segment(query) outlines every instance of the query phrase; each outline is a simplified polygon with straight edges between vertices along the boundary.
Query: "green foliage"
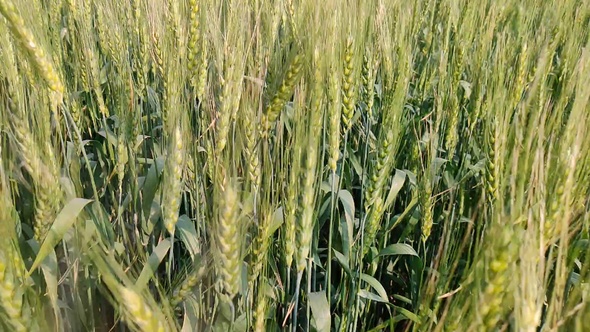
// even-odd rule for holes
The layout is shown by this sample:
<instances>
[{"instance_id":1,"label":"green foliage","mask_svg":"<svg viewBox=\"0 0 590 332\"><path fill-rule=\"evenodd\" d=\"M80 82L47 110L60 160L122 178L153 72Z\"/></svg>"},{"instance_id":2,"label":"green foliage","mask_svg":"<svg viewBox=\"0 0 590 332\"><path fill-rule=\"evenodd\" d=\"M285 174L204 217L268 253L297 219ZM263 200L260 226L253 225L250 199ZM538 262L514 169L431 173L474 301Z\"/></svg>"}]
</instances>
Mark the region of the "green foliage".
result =
<instances>
[{"instance_id":1,"label":"green foliage","mask_svg":"<svg viewBox=\"0 0 590 332\"><path fill-rule=\"evenodd\" d=\"M280 331L494 331L589 331L590 299L590 134L590 2L586 0L543 1L387 0L366 1L150 0L0 0L0 331Z\"/></svg>"}]
</instances>

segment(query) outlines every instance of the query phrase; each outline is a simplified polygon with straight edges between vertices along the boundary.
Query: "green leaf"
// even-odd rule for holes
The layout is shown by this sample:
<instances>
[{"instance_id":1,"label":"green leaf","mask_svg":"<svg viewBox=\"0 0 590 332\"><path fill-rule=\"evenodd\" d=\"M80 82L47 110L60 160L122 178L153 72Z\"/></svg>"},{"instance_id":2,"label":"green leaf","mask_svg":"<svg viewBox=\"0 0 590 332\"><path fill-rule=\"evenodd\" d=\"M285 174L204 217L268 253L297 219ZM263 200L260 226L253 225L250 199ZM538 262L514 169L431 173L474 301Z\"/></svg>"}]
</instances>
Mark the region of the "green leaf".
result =
<instances>
[{"instance_id":1,"label":"green leaf","mask_svg":"<svg viewBox=\"0 0 590 332\"><path fill-rule=\"evenodd\" d=\"M360 290L358 294L359 297L367 299L372 301L389 304L391 306L397 311L407 318L415 322L416 323L420 323L420 320L418 316L405 308L393 305L388 302L382 300L381 297L371 292L364 290Z\"/></svg>"},{"instance_id":2,"label":"green leaf","mask_svg":"<svg viewBox=\"0 0 590 332\"><path fill-rule=\"evenodd\" d=\"M412 187L417 187L417 179L416 175L409 170L405 169L404 168L404 172L406 173L409 182Z\"/></svg>"},{"instance_id":3,"label":"green leaf","mask_svg":"<svg viewBox=\"0 0 590 332\"><path fill-rule=\"evenodd\" d=\"M199 320L198 316L199 310L197 301L189 297L184 303L184 314L181 332L188 332L195 331L199 326Z\"/></svg>"},{"instance_id":4,"label":"green leaf","mask_svg":"<svg viewBox=\"0 0 590 332\"><path fill-rule=\"evenodd\" d=\"M151 254L142 270L142 271L136 282L137 289L142 290L146 286L160 264L168 252L171 246L171 242L170 238L166 238L158 244L158 245Z\"/></svg>"},{"instance_id":5,"label":"green leaf","mask_svg":"<svg viewBox=\"0 0 590 332\"><path fill-rule=\"evenodd\" d=\"M89 206L87 210L92 217L92 220L95 225L96 229L100 234L101 238L107 246L114 244L115 235L112 224L109 219L109 214L104 207L99 201L93 201Z\"/></svg>"},{"instance_id":6,"label":"green leaf","mask_svg":"<svg viewBox=\"0 0 590 332\"><path fill-rule=\"evenodd\" d=\"M367 299L373 301L383 303L390 303L386 300L383 300L380 296L369 291L361 289L360 291L359 289L358 295L359 297Z\"/></svg>"},{"instance_id":7,"label":"green leaf","mask_svg":"<svg viewBox=\"0 0 590 332\"><path fill-rule=\"evenodd\" d=\"M352 233L353 229L353 225L349 218L340 218L340 222L338 226L338 229L342 243L342 249L344 257L349 257L352 250L353 241L353 237Z\"/></svg>"},{"instance_id":8,"label":"green leaf","mask_svg":"<svg viewBox=\"0 0 590 332\"><path fill-rule=\"evenodd\" d=\"M310 306L311 311L315 328L318 332L329 332L330 330L331 319L330 312L330 307L326 295L325 290L320 292L313 292L308 294L308 302Z\"/></svg>"},{"instance_id":9,"label":"green leaf","mask_svg":"<svg viewBox=\"0 0 590 332\"><path fill-rule=\"evenodd\" d=\"M383 302L389 302L387 293L382 285L378 280L371 276L363 273L360 274L360 279L366 282L376 291L378 295L382 298Z\"/></svg>"},{"instance_id":10,"label":"green leaf","mask_svg":"<svg viewBox=\"0 0 590 332\"><path fill-rule=\"evenodd\" d=\"M394 294L393 297L396 299L411 305L412 303L412 301L408 298L404 296L398 294Z\"/></svg>"},{"instance_id":11,"label":"green leaf","mask_svg":"<svg viewBox=\"0 0 590 332\"><path fill-rule=\"evenodd\" d=\"M143 212L145 217L149 217L152 206L153 201L158 187L159 181L160 176L163 171L165 160L163 157L159 157L154 164L150 167L146 176L145 181L142 188L142 195L143 199L142 202Z\"/></svg>"},{"instance_id":12,"label":"green leaf","mask_svg":"<svg viewBox=\"0 0 590 332\"><path fill-rule=\"evenodd\" d=\"M357 175L360 177L363 173L363 168L356 155L350 145L349 146L347 153L347 161L351 162L352 167Z\"/></svg>"},{"instance_id":13,"label":"green leaf","mask_svg":"<svg viewBox=\"0 0 590 332\"><path fill-rule=\"evenodd\" d=\"M459 83L460 85L463 89L465 91L464 96L465 99L469 99L472 91L471 84L472 83L462 80L460 80Z\"/></svg>"},{"instance_id":14,"label":"green leaf","mask_svg":"<svg viewBox=\"0 0 590 332\"><path fill-rule=\"evenodd\" d=\"M70 229L76 220L79 214L86 205L91 202L91 200L79 198L74 198L68 202L57 216L48 233L40 247L39 251L30 269L27 274L28 278L43 261L46 257L52 253L54 248L61 240L66 232Z\"/></svg>"},{"instance_id":15,"label":"green leaf","mask_svg":"<svg viewBox=\"0 0 590 332\"><path fill-rule=\"evenodd\" d=\"M245 313L236 318L232 325L232 331L239 332L244 332L248 331L247 316Z\"/></svg>"},{"instance_id":16,"label":"green leaf","mask_svg":"<svg viewBox=\"0 0 590 332\"><path fill-rule=\"evenodd\" d=\"M335 193L335 190L337 190L340 179L339 175L334 173L330 173L328 177L328 182L330 187L330 191Z\"/></svg>"},{"instance_id":17,"label":"green leaf","mask_svg":"<svg viewBox=\"0 0 590 332\"><path fill-rule=\"evenodd\" d=\"M392 303L382 301L380 297L377 295L373 293L369 292L365 290L360 290L358 294L359 297L367 299L373 301L387 304L394 308L397 311L403 316L406 318L411 320L416 323L420 323L420 319L418 316L407 309L391 304ZM400 321L403 319L399 319L396 321Z\"/></svg>"},{"instance_id":18,"label":"green leaf","mask_svg":"<svg viewBox=\"0 0 590 332\"><path fill-rule=\"evenodd\" d=\"M116 147L117 145L117 136L113 133L111 129L107 127L106 129L104 128L100 129L97 133L101 136L104 137L111 146Z\"/></svg>"},{"instance_id":19,"label":"green leaf","mask_svg":"<svg viewBox=\"0 0 590 332\"><path fill-rule=\"evenodd\" d=\"M268 232L267 236L270 236L276 232L283 223L284 221L283 207L278 207L273 214L270 225L269 224Z\"/></svg>"},{"instance_id":20,"label":"green leaf","mask_svg":"<svg viewBox=\"0 0 590 332\"><path fill-rule=\"evenodd\" d=\"M391 219L386 228L387 232L391 231L392 230L407 217L411 213L418 202L418 195L414 195L414 196L404 211L401 215L395 216Z\"/></svg>"},{"instance_id":21,"label":"green leaf","mask_svg":"<svg viewBox=\"0 0 590 332\"><path fill-rule=\"evenodd\" d=\"M409 255L418 257L418 255L414 248L407 244L403 243L397 243L388 246L380 251L378 255L378 257L395 255Z\"/></svg>"},{"instance_id":22,"label":"green leaf","mask_svg":"<svg viewBox=\"0 0 590 332\"><path fill-rule=\"evenodd\" d=\"M406 309L402 307L396 306L393 307L404 316L416 323L420 324L420 319L417 315Z\"/></svg>"},{"instance_id":23,"label":"green leaf","mask_svg":"<svg viewBox=\"0 0 590 332\"><path fill-rule=\"evenodd\" d=\"M338 192L338 196L343 205L346 217L348 222L352 224L354 222L355 210L354 200L352 194L347 190L341 190Z\"/></svg>"},{"instance_id":24,"label":"green leaf","mask_svg":"<svg viewBox=\"0 0 590 332\"><path fill-rule=\"evenodd\" d=\"M323 181L320 186L320 190L325 193L328 193L332 191L330 183Z\"/></svg>"},{"instance_id":25,"label":"green leaf","mask_svg":"<svg viewBox=\"0 0 590 332\"><path fill-rule=\"evenodd\" d=\"M334 253L334 256L336 259L340 264L345 271L346 272L350 275L352 275L349 265L348 258L338 251L334 249L332 249Z\"/></svg>"},{"instance_id":26,"label":"green leaf","mask_svg":"<svg viewBox=\"0 0 590 332\"><path fill-rule=\"evenodd\" d=\"M58 286L58 273L57 257L53 248L48 255L44 259L40 266L46 285L46 293L49 298L52 307L54 311L54 317L58 323L59 319L58 292L57 293ZM33 239L26 242L34 253L38 253L40 247L38 243Z\"/></svg>"},{"instance_id":27,"label":"green leaf","mask_svg":"<svg viewBox=\"0 0 590 332\"><path fill-rule=\"evenodd\" d=\"M485 169L487 163L487 159L480 159L476 164L469 166L469 171L462 177L461 181L462 181L478 174L481 174Z\"/></svg>"},{"instance_id":28,"label":"green leaf","mask_svg":"<svg viewBox=\"0 0 590 332\"><path fill-rule=\"evenodd\" d=\"M406 173L402 170L396 170L396 172L392 180L392 181L388 195L385 202L384 209L387 209L393 202L397 196L404 184L406 179Z\"/></svg>"},{"instance_id":29,"label":"green leaf","mask_svg":"<svg viewBox=\"0 0 590 332\"><path fill-rule=\"evenodd\" d=\"M194 223L188 216L183 215L178 218L176 226L176 233L178 237L184 244L189 252L190 256L194 260L195 256L200 253L199 245L199 241Z\"/></svg>"},{"instance_id":30,"label":"green leaf","mask_svg":"<svg viewBox=\"0 0 590 332\"><path fill-rule=\"evenodd\" d=\"M453 188L458 185L458 183L453 176L450 171L445 171L443 174L443 178L445 183L448 188Z\"/></svg>"},{"instance_id":31,"label":"green leaf","mask_svg":"<svg viewBox=\"0 0 590 332\"><path fill-rule=\"evenodd\" d=\"M41 264L41 270L43 274L46 285L46 292L50 300L51 304L53 308L55 318L57 322L59 322L60 314L60 309L58 305L58 277L59 273L58 269L57 258L54 250L52 249L49 254L43 261Z\"/></svg>"}]
</instances>

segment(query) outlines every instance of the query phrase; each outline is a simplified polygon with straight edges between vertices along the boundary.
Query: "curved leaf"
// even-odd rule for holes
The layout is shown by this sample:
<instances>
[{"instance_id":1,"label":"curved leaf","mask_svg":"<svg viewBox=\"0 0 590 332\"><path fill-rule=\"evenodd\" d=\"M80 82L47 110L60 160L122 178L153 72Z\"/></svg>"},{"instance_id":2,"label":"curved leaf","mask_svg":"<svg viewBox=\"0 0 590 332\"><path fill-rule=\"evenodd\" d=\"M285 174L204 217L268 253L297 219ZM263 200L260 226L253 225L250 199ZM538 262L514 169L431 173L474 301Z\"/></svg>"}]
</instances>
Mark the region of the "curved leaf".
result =
<instances>
[{"instance_id":1,"label":"curved leaf","mask_svg":"<svg viewBox=\"0 0 590 332\"><path fill-rule=\"evenodd\" d=\"M150 279L154 274L160 263L161 263L171 247L171 242L170 238L166 238L158 244L158 245L151 254L148 259L141 273L136 282L136 285L139 291L146 286Z\"/></svg>"},{"instance_id":2,"label":"curved leaf","mask_svg":"<svg viewBox=\"0 0 590 332\"><path fill-rule=\"evenodd\" d=\"M407 244L403 243L397 243L387 246L386 248L382 249L378 255L378 257L384 256L399 255L409 255L419 257L417 253L414 248Z\"/></svg>"},{"instance_id":3,"label":"curved leaf","mask_svg":"<svg viewBox=\"0 0 590 332\"><path fill-rule=\"evenodd\" d=\"M57 216L48 233L40 247L39 251L28 273L29 277L35 269L42 263L47 256L53 252L53 249L61 240L66 232L70 229L76 220L79 214L86 205L91 202L91 200L79 198L74 198L68 202Z\"/></svg>"},{"instance_id":4,"label":"curved leaf","mask_svg":"<svg viewBox=\"0 0 590 332\"><path fill-rule=\"evenodd\" d=\"M396 172L392 180L389 192L386 199L385 204L385 209L391 205L397 196L404 184L406 179L406 174L404 171L400 170L396 170Z\"/></svg>"},{"instance_id":5,"label":"curved leaf","mask_svg":"<svg viewBox=\"0 0 590 332\"><path fill-rule=\"evenodd\" d=\"M353 223L355 214L355 206L353 197L351 193L347 190L341 190L338 192L338 196L344 208L346 218L348 223L351 224Z\"/></svg>"},{"instance_id":6,"label":"curved leaf","mask_svg":"<svg viewBox=\"0 0 590 332\"><path fill-rule=\"evenodd\" d=\"M188 216L182 214L178 219L176 226L176 233L179 239L183 242L190 254L192 259L194 260L195 256L200 253L199 242L195 226Z\"/></svg>"},{"instance_id":7,"label":"curved leaf","mask_svg":"<svg viewBox=\"0 0 590 332\"><path fill-rule=\"evenodd\" d=\"M308 301L312 314L313 319L315 323L315 329L319 332L329 332L330 330L331 319L330 314L330 307L324 290L320 292L313 292L308 294Z\"/></svg>"},{"instance_id":8,"label":"curved leaf","mask_svg":"<svg viewBox=\"0 0 590 332\"><path fill-rule=\"evenodd\" d=\"M358 293L358 296L362 298L363 298L377 302L384 303L390 303L386 300L383 300L380 296L369 291L361 289Z\"/></svg>"},{"instance_id":9,"label":"curved leaf","mask_svg":"<svg viewBox=\"0 0 590 332\"><path fill-rule=\"evenodd\" d=\"M378 295L382 298L383 302L389 302L387 293L383 286L382 285L378 280L371 276L363 273L361 273L360 278L362 280L366 282L376 291Z\"/></svg>"}]
</instances>

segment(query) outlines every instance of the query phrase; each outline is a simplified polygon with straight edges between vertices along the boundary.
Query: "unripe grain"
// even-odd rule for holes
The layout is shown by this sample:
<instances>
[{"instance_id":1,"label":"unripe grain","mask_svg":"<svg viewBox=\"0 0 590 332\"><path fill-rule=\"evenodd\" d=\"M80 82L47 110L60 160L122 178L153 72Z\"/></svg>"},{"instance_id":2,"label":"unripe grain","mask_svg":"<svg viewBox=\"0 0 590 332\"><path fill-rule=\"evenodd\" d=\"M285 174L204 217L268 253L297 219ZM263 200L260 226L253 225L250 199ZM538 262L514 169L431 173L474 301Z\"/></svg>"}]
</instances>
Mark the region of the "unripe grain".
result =
<instances>
[{"instance_id":1,"label":"unripe grain","mask_svg":"<svg viewBox=\"0 0 590 332\"><path fill-rule=\"evenodd\" d=\"M0 148L0 307L6 315L7 321L5 323L15 331L20 332L27 331L27 323L22 314L23 306L23 295L20 286L23 275L24 265L18 248L15 244L17 239L13 217L10 212L13 208L11 200L11 195L4 176L4 172L1 147Z\"/></svg>"},{"instance_id":2,"label":"unripe grain","mask_svg":"<svg viewBox=\"0 0 590 332\"><path fill-rule=\"evenodd\" d=\"M122 304L126 311L126 320L136 325L140 331L149 332L165 332L164 324L161 322L159 317L155 316L153 310L139 294L132 290L126 287L120 286L119 289L122 299Z\"/></svg>"},{"instance_id":3,"label":"unripe grain","mask_svg":"<svg viewBox=\"0 0 590 332\"><path fill-rule=\"evenodd\" d=\"M23 332L28 330L25 325L25 321L22 316L22 294L17 290L13 275L9 271L6 264L11 261L9 257L0 253L0 306L5 312L8 319L6 323L10 325L15 330L13 331Z\"/></svg>"},{"instance_id":4,"label":"unripe grain","mask_svg":"<svg viewBox=\"0 0 590 332\"><path fill-rule=\"evenodd\" d=\"M245 145L244 154L247 164L248 174L253 193L259 191L261 180L261 170L259 152L257 141L258 139L258 132L255 124L256 114L253 112L251 107L248 107L248 110L244 119Z\"/></svg>"},{"instance_id":5,"label":"unripe grain","mask_svg":"<svg viewBox=\"0 0 590 332\"><path fill-rule=\"evenodd\" d=\"M241 234L239 233L238 216L238 194L231 184L225 182L223 191L221 193L217 226L216 238L218 254L218 259L216 260L217 270L222 279L222 284L226 294L232 299L238 292L240 280L240 250L241 246L240 244Z\"/></svg>"},{"instance_id":6,"label":"unripe grain","mask_svg":"<svg viewBox=\"0 0 590 332\"><path fill-rule=\"evenodd\" d=\"M259 290L256 303L256 309L254 315L255 320L254 327L254 332L262 332L266 331L266 313L268 305L268 300L266 296L263 292Z\"/></svg>"},{"instance_id":7,"label":"unripe grain","mask_svg":"<svg viewBox=\"0 0 590 332\"><path fill-rule=\"evenodd\" d=\"M286 198L284 202L285 238L285 259L287 267L291 267L297 246L297 232L298 230L296 220L298 194L300 190L301 156L302 152L301 149L296 147L292 154L291 168L289 170L288 181L286 191Z\"/></svg>"},{"instance_id":8,"label":"unripe grain","mask_svg":"<svg viewBox=\"0 0 590 332\"><path fill-rule=\"evenodd\" d=\"M301 55L297 54L293 59L285 76L278 90L270 103L267 107L262 117L261 126L262 124L262 136L267 137L272 126L279 116L286 102L288 101L299 78L301 73L302 61L303 60Z\"/></svg>"},{"instance_id":9,"label":"unripe grain","mask_svg":"<svg viewBox=\"0 0 590 332\"><path fill-rule=\"evenodd\" d=\"M333 172L335 172L337 167L337 162L339 158L340 148L340 116L341 112L340 99L340 86L336 71L331 71L329 78L329 87L328 94L329 92L328 115L328 163L329 169Z\"/></svg>"},{"instance_id":10,"label":"unripe grain","mask_svg":"<svg viewBox=\"0 0 590 332\"><path fill-rule=\"evenodd\" d=\"M301 173L301 192L299 202L299 216L297 226L297 241L298 249L296 253L297 263L297 271L302 272L306 267L311 248L311 241L314 230L314 217L316 194L315 187L317 176L317 167L319 144L319 135L312 134L308 136L307 149L305 150L304 167ZM309 131L315 133L319 131L321 127L322 109L321 107L323 96L321 85L321 74L319 66L319 55L317 49L314 53L314 61L315 67L312 94L311 120L309 124Z\"/></svg>"},{"instance_id":11,"label":"unripe grain","mask_svg":"<svg viewBox=\"0 0 590 332\"><path fill-rule=\"evenodd\" d=\"M344 59L342 90L342 104L343 102L342 115L343 129L346 133L351 128L354 115L356 100L356 91L353 59L354 55L353 46L353 40L351 36L347 40Z\"/></svg>"},{"instance_id":12,"label":"unripe grain","mask_svg":"<svg viewBox=\"0 0 590 332\"><path fill-rule=\"evenodd\" d=\"M47 147L44 154L35 140L32 134L27 128L25 120L15 117L13 122L15 136L20 149L20 155L24 162L24 167L31 176L35 186L35 237L38 242L42 241L50 228L58 212L62 197L62 193L59 187L59 170L52 153L51 146Z\"/></svg>"},{"instance_id":13,"label":"unripe grain","mask_svg":"<svg viewBox=\"0 0 590 332\"><path fill-rule=\"evenodd\" d=\"M196 0L189 0L189 24L187 52L187 66L189 71L192 77L194 71L198 68L199 64L199 49L202 45L201 40L199 23L199 6Z\"/></svg>"},{"instance_id":14,"label":"unripe grain","mask_svg":"<svg viewBox=\"0 0 590 332\"><path fill-rule=\"evenodd\" d=\"M31 62L42 78L47 84L49 88L57 93L59 102L62 101L65 90L62 82L50 59L46 55L44 51L37 42L29 29L27 28L23 19L18 12L11 0L0 0L0 13L8 20L10 29L20 43L28 57L29 61Z\"/></svg>"},{"instance_id":15,"label":"unripe grain","mask_svg":"<svg viewBox=\"0 0 590 332\"><path fill-rule=\"evenodd\" d=\"M265 262L267 258L267 254L271 241L270 237L273 235L269 234L269 230L271 219L272 213L260 214L259 231L256 237L255 244L253 251L253 259L252 272L250 276L250 281L252 282L256 281L262 271L264 267ZM287 261L288 267L290 267L291 261Z\"/></svg>"},{"instance_id":16,"label":"unripe grain","mask_svg":"<svg viewBox=\"0 0 590 332\"><path fill-rule=\"evenodd\" d=\"M207 264L202 264L196 269L190 272L185 278L177 289L175 289L171 302L172 307L176 307L182 303L189 295L193 287L205 276L207 269Z\"/></svg>"},{"instance_id":17,"label":"unripe grain","mask_svg":"<svg viewBox=\"0 0 590 332\"><path fill-rule=\"evenodd\" d=\"M151 53L152 55L152 60L155 66L155 70L156 74L160 76L162 78L164 78L164 63L162 53L162 46L160 38L158 33L154 32L152 35L152 44L153 48Z\"/></svg>"},{"instance_id":18,"label":"unripe grain","mask_svg":"<svg viewBox=\"0 0 590 332\"><path fill-rule=\"evenodd\" d=\"M184 160L185 148L182 127L179 123L174 130L170 144L169 153L166 162L164 188L163 186L162 212L164 224L170 234L174 234L175 226L178 220L178 212L180 205L182 190L182 175L184 168Z\"/></svg>"},{"instance_id":19,"label":"unripe grain","mask_svg":"<svg viewBox=\"0 0 590 332\"><path fill-rule=\"evenodd\" d=\"M297 225L297 243L298 247L296 252L297 262L297 271L300 272L304 270L307 265L307 261L311 247L311 241L314 229L313 219L313 215L315 203L315 191L314 186L316 178L317 150L316 144L310 144L305 161L305 168L302 174L302 188L300 200L300 206L301 210Z\"/></svg>"},{"instance_id":20,"label":"unripe grain","mask_svg":"<svg viewBox=\"0 0 590 332\"><path fill-rule=\"evenodd\" d=\"M207 41L203 38L201 43L201 47L199 57L200 55L200 60L196 85L195 90L197 96L202 103L205 98L205 90L207 82L208 68L208 48Z\"/></svg>"},{"instance_id":21,"label":"unripe grain","mask_svg":"<svg viewBox=\"0 0 590 332\"><path fill-rule=\"evenodd\" d=\"M486 181L486 189L488 198L491 204L496 201L498 193L498 174L496 166L496 148L497 150L496 141L496 125L494 121L490 121L489 126L488 134L489 146L489 155L487 160Z\"/></svg>"},{"instance_id":22,"label":"unripe grain","mask_svg":"<svg viewBox=\"0 0 590 332\"><path fill-rule=\"evenodd\" d=\"M374 100L375 77L374 62L373 55L369 47L365 47L365 53L363 59L362 75L363 89L363 93L362 97L364 102L367 107L368 116L371 121L375 120L373 112Z\"/></svg>"},{"instance_id":23,"label":"unripe grain","mask_svg":"<svg viewBox=\"0 0 590 332\"><path fill-rule=\"evenodd\" d=\"M421 186L420 198L422 210L422 221L421 228L422 240L425 242L430 236L433 224L433 210L432 185L429 177L427 176L423 178Z\"/></svg>"},{"instance_id":24,"label":"unripe grain","mask_svg":"<svg viewBox=\"0 0 590 332\"><path fill-rule=\"evenodd\" d=\"M366 217L363 244L363 254L367 253L374 240L380 224L383 213L384 204L383 197L383 189L393 163L393 153L394 143L393 145L394 134L392 130L385 129L380 134L376 161L370 172L365 197L365 213Z\"/></svg>"},{"instance_id":25,"label":"unripe grain","mask_svg":"<svg viewBox=\"0 0 590 332\"><path fill-rule=\"evenodd\" d=\"M508 275L511 262L514 262L516 252L514 244L513 233L509 228L496 225L495 231L499 232L498 242L495 249L490 256L488 266L488 281L480 298L479 311L483 320L483 324L486 330L493 330L502 318L504 314L510 306L510 303L505 303L504 299L508 300L507 294L510 290L509 288L510 280Z\"/></svg>"}]
</instances>

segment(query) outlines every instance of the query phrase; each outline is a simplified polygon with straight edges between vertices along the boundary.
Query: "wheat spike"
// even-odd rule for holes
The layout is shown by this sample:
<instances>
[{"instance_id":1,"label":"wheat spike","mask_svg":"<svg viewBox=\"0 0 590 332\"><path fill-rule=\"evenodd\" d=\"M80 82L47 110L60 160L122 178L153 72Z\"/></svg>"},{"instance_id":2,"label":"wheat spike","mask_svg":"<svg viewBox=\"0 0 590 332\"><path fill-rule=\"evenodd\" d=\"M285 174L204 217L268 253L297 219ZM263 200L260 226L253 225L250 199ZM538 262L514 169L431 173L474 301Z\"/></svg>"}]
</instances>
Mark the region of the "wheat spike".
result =
<instances>
[{"instance_id":1,"label":"wheat spike","mask_svg":"<svg viewBox=\"0 0 590 332\"><path fill-rule=\"evenodd\" d=\"M185 146L183 136L182 124L178 124L174 130L170 144L169 153L166 161L165 178L165 182L163 191L162 210L164 224L169 233L173 235L178 218L178 212L180 205L182 190L182 176L184 168L184 162Z\"/></svg>"},{"instance_id":2,"label":"wheat spike","mask_svg":"<svg viewBox=\"0 0 590 332\"><path fill-rule=\"evenodd\" d=\"M126 311L126 319L131 322L137 325L139 331L150 332L165 332L164 324L160 321L159 317L155 316L148 303L135 291L121 285L119 289L122 299L122 304Z\"/></svg>"},{"instance_id":3,"label":"wheat spike","mask_svg":"<svg viewBox=\"0 0 590 332\"><path fill-rule=\"evenodd\" d=\"M354 69L353 59L355 55L353 49L353 41L352 37L349 37L346 42L346 46L344 58L343 78L342 87L342 101L343 105L342 110L342 115L343 129L346 133L352 126L352 120L354 116L356 97L356 93Z\"/></svg>"},{"instance_id":4,"label":"wheat spike","mask_svg":"<svg viewBox=\"0 0 590 332\"><path fill-rule=\"evenodd\" d=\"M205 275L207 270L206 268L206 264L203 264L198 268L192 271L188 274L182 282L180 286L173 292L173 296L171 300L171 306L175 307L182 303L189 295L192 289Z\"/></svg>"},{"instance_id":5,"label":"wheat spike","mask_svg":"<svg viewBox=\"0 0 590 332\"><path fill-rule=\"evenodd\" d=\"M329 99L328 108L328 152L328 164L329 168L332 172L336 172L340 151L340 118L341 114L340 97L341 97L340 90L340 85L336 71L331 71L329 78L329 86L328 95Z\"/></svg>"},{"instance_id":6,"label":"wheat spike","mask_svg":"<svg viewBox=\"0 0 590 332\"><path fill-rule=\"evenodd\" d=\"M263 114L261 123L262 125L262 133L263 137L267 137L272 126L279 116L287 100L291 95L294 88L301 74L302 60L302 55L297 54L293 59L289 66L289 68L277 92Z\"/></svg>"},{"instance_id":7,"label":"wheat spike","mask_svg":"<svg viewBox=\"0 0 590 332\"><path fill-rule=\"evenodd\" d=\"M240 236L238 224L238 194L231 184L225 183L221 193L220 210L218 216L217 234L216 239L218 252L217 269L221 275L223 287L227 295L232 299L237 293L239 288L240 276L240 247Z\"/></svg>"},{"instance_id":8,"label":"wheat spike","mask_svg":"<svg viewBox=\"0 0 590 332\"><path fill-rule=\"evenodd\" d=\"M46 56L45 52L38 43L20 15L11 0L0 0L0 13L6 18L9 23L9 27L25 51L29 59L39 74L47 84L49 88L57 93L58 100L61 104L65 90L64 86L50 59Z\"/></svg>"}]
</instances>

